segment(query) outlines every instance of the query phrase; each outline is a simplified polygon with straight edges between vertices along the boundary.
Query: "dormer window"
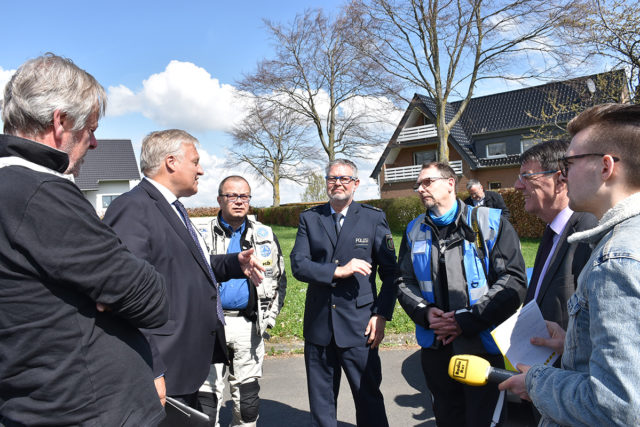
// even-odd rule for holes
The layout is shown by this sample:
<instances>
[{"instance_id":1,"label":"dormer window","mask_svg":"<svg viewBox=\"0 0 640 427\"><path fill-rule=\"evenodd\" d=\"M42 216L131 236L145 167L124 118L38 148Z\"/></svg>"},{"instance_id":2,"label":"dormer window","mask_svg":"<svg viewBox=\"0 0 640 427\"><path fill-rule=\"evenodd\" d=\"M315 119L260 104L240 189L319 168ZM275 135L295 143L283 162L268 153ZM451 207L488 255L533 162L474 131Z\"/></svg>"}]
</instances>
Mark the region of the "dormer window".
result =
<instances>
[{"instance_id":1,"label":"dormer window","mask_svg":"<svg viewBox=\"0 0 640 427\"><path fill-rule=\"evenodd\" d=\"M486 157L488 158L499 157L503 157L507 155L506 148L506 142L500 142L496 143L486 144Z\"/></svg>"}]
</instances>

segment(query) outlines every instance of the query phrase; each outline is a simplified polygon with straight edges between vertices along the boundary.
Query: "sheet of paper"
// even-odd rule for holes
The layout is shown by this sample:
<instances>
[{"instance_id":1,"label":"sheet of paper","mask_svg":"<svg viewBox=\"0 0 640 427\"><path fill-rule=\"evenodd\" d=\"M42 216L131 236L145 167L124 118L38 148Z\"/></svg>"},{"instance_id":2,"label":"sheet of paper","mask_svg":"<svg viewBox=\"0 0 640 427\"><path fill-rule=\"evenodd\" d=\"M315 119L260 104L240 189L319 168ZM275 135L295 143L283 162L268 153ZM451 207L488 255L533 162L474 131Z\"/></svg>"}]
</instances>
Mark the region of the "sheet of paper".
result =
<instances>
[{"instance_id":1,"label":"sheet of paper","mask_svg":"<svg viewBox=\"0 0 640 427\"><path fill-rule=\"evenodd\" d=\"M537 337L550 338L547 328L539 308L535 301L531 301L499 326L494 329L491 333L500 350L510 364L514 367L519 363L530 365L541 364L548 365L552 365L559 356L557 353L546 347L536 346L530 343L531 337Z\"/></svg>"}]
</instances>

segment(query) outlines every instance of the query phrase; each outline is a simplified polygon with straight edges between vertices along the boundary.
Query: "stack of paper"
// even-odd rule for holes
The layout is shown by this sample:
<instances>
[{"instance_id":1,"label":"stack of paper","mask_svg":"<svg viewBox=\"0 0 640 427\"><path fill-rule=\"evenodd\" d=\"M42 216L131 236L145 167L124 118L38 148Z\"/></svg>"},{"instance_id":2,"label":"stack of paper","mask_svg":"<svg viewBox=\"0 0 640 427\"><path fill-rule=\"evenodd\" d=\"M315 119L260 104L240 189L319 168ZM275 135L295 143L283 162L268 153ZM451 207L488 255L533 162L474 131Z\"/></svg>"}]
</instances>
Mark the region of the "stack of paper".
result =
<instances>
[{"instance_id":1,"label":"stack of paper","mask_svg":"<svg viewBox=\"0 0 640 427\"><path fill-rule=\"evenodd\" d=\"M507 367L515 371L514 367L519 363L530 365L542 364L551 366L560 355L547 347L537 346L530 343L530 338L535 337L550 338L546 325L539 308L535 301L531 301L499 326L494 329L491 333L498 347L510 365L512 365Z\"/></svg>"}]
</instances>

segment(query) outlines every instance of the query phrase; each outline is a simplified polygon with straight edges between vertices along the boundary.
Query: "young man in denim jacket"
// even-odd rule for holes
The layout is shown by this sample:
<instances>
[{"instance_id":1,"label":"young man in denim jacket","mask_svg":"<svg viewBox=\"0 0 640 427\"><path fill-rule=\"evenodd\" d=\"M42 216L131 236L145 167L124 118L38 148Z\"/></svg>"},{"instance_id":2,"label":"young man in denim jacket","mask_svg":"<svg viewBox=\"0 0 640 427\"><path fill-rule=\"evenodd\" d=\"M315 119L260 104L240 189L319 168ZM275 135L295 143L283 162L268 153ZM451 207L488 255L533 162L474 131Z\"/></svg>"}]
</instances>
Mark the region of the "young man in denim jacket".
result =
<instances>
[{"instance_id":1,"label":"young man in denim jacket","mask_svg":"<svg viewBox=\"0 0 640 427\"><path fill-rule=\"evenodd\" d=\"M573 210L593 213L600 221L595 228L573 234L568 242L588 242L594 245L592 255L579 277L577 290L568 302L570 319L566 336L558 324L548 324L552 337L548 340L533 338L534 343L557 348L564 345L562 369L544 366L517 366L524 374L515 376L501 384L499 388L508 389L533 402L542 415L541 425L616 425L623 426L640 425L640 369L640 323L636 320L640 309L640 176L640 105L604 104L587 109L568 124L568 130L573 138L561 165L568 182L570 206Z\"/></svg>"}]
</instances>

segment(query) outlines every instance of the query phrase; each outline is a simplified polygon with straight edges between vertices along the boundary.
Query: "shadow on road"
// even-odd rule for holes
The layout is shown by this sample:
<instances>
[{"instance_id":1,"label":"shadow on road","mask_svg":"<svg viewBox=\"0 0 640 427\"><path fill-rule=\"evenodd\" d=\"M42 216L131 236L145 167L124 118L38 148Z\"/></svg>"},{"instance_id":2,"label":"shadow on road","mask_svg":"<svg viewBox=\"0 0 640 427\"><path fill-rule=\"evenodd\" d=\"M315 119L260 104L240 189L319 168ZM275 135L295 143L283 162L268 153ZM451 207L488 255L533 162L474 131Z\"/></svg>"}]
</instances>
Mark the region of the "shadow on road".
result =
<instances>
[{"instance_id":1,"label":"shadow on road","mask_svg":"<svg viewBox=\"0 0 640 427\"><path fill-rule=\"evenodd\" d=\"M308 411L303 411L283 403L272 400L264 399L260 399L260 417L257 424L262 427L300 426L310 425L310 415ZM226 426L230 425L232 416L232 405L231 401L227 401L225 406L222 407L220 413L220 426ZM355 427L354 424L339 421L337 427Z\"/></svg>"},{"instance_id":2,"label":"shadow on road","mask_svg":"<svg viewBox=\"0 0 640 427\"><path fill-rule=\"evenodd\" d=\"M416 394L409 394L399 395L394 398L395 403L400 407L411 408L419 410L423 411L419 413L414 412L412 417L417 422L423 422L415 426L435 426L435 421L433 418L433 412L431 406L431 395L427 388L422 371L420 359L420 350L417 350L403 361L401 368L401 373L404 378L411 387L416 390Z\"/></svg>"}]
</instances>

